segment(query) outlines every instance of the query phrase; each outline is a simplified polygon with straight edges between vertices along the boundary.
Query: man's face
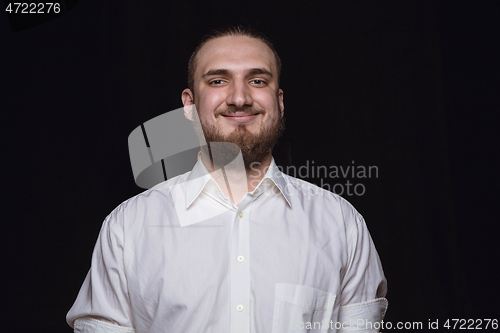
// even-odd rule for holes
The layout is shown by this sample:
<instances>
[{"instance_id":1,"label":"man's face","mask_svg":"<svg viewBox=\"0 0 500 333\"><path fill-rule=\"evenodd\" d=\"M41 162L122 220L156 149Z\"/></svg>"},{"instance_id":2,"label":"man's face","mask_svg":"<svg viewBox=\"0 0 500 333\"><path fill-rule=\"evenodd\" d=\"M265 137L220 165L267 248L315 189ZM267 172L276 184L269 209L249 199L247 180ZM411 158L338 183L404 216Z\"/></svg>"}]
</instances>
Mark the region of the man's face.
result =
<instances>
[{"instance_id":1,"label":"man's face","mask_svg":"<svg viewBox=\"0 0 500 333\"><path fill-rule=\"evenodd\" d=\"M269 155L279 136L284 129L283 116L284 107L282 90L278 88L277 79L277 72L274 55L267 45L260 40L243 36L228 36L211 40L202 47L197 56L197 64L194 76L194 100L207 142L233 142L240 146L247 171L252 162L261 162ZM183 100L185 105L187 96L188 89L183 92Z\"/></svg>"}]
</instances>

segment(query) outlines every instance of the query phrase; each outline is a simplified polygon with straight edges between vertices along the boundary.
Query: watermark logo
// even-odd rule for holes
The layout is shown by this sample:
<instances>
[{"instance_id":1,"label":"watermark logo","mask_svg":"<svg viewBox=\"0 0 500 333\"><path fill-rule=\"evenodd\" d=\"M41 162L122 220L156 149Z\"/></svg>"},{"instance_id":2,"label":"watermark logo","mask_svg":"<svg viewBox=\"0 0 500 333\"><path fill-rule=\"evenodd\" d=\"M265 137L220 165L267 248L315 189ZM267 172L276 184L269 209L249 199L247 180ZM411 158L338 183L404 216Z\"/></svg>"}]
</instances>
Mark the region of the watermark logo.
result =
<instances>
[{"instance_id":1,"label":"watermark logo","mask_svg":"<svg viewBox=\"0 0 500 333\"><path fill-rule=\"evenodd\" d=\"M366 192L366 186L365 182L367 179L378 178L379 174L378 166L372 165L367 166L356 164L354 160L351 163L351 165L332 165L328 166L315 164L314 160L311 161L307 160L306 164L298 167L294 166L288 166L285 168L279 167L282 172L294 177L306 180L313 179L318 179L310 182L324 189L342 196L344 195L351 196L363 196Z\"/></svg>"},{"instance_id":2,"label":"watermark logo","mask_svg":"<svg viewBox=\"0 0 500 333\"><path fill-rule=\"evenodd\" d=\"M138 186L147 189L192 170L198 160L200 150L207 148L207 142L201 130L201 125L195 105L187 106L165 113L146 122L132 131L128 139L130 160L135 181ZM219 179L224 179L224 183L218 185L228 192L248 192L248 185L246 181L242 183L240 175L246 175L246 172L241 151L236 144L228 142L209 142L210 158L213 164L212 174ZM186 201L184 186L208 175L207 168L200 168L200 172L194 176L191 173L189 178L174 182L169 187L169 194L172 198L179 223L183 227L205 221L229 211L229 209L215 209L209 205L202 208L203 214L197 214L197 210L187 210L190 203Z\"/></svg>"},{"instance_id":3,"label":"watermark logo","mask_svg":"<svg viewBox=\"0 0 500 333\"><path fill-rule=\"evenodd\" d=\"M378 178L379 174L379 170L377 166L372 165L368 166L362 165L357 165L353 160L351 165L343 166L332 165L328 166L315 164L314 160L311 161L307 160L305 165L299 166L277 166L278 171L293 177L302 179L307 181L311 184L328 191L339 195L356 196L363 196L366 192L366 186L365 182L369 179L374 178ZM251 164L251 168L255 173L251 176L256 179L251 185L256 186L263 175L261 171L257 168L258 164L255 162ZM304 186L303 190L308 193L320 195L322 192L312 187L309 184Z\"/></svg>"}]
</instances>

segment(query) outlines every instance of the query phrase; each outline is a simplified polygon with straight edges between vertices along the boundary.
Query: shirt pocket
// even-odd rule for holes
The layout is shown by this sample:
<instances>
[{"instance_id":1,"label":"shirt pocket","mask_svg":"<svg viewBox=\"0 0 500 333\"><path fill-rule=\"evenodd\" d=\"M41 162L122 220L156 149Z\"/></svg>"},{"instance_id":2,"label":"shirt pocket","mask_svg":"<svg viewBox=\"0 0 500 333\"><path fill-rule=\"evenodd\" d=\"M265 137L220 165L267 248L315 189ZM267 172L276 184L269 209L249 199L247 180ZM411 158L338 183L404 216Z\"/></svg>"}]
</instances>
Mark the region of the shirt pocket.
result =
<instances>
[{"instance_id":1,"label":"shirt pocket","mask_svg":"<svg viewBox=\"0 0 500 333\"><path fill-rule=\"evenodd\" d=\"M311 287L300 285L277 283L276 288L274 304L272 333L305 332L328 332L333 312L336 295Z\"/></svg>"}]
</instances>

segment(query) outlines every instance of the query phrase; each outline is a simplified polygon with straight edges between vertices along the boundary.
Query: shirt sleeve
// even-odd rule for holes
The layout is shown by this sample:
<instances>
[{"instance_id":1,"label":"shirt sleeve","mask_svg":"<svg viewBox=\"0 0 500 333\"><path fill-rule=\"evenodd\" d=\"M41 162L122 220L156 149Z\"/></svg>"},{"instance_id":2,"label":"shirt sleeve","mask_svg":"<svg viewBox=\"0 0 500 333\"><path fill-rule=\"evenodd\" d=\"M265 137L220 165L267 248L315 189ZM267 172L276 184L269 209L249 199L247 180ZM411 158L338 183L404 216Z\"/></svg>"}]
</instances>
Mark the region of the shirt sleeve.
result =
<instances>
[{"instance_id":1,"label":"shirt sleeve","mask_svg":"<svg viewBox=\"0 0 500 333\"><path fill-rule=\"evenodd\" d=\"M387 283L378 254L363 217L351 207L347 213L350 220L355 222L348 231L348 263L346 271L342 281L342 290L338 320L342 328L337 332L379 332L380 328L380 323L383 319L389 303L385 297L387 292Z\"/></svg>"},{"instance_id":2,"label":"shirt sleeve","mask_svg":"<svg viewBox=\"0 0 500 333\"><path fill-rule=\"evenodd\" d=\"M85 279L75 302L66 317L68 324L76 330L104 323L124 328L133 328L130 302L127 285L127 281L124 269L123 246L123 228L117 216L121 216L114 211L105 219L92 255L91 267ZM95 317L101 320L80 321L81 325L75 325L75 320L84 317Z\"/></svg>"},{"instance_id":3,"label":"shirt sleeve","mask_svg":"<svg viewBox=\"0 0 500 333\"><path fill-rule=\"evenodd\" d=\"M135 329L121 326L111 323L106 320L101 318L85 317L79 317L74 322L74 333L135 333Z\"/></svg>"}]
</instances>

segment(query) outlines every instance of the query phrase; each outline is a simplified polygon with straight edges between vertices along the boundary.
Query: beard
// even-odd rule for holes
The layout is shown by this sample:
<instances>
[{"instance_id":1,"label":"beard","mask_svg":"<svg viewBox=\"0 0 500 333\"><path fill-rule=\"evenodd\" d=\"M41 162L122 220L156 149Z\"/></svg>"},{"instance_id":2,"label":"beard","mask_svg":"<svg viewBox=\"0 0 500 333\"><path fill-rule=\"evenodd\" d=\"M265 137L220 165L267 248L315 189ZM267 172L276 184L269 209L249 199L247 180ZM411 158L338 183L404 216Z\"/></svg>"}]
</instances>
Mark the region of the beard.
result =
<instances>
[{"instance_id":1,"label":"beard","mask_svg":"<svg viewBox=\"0 0 500 333\"><path fill-rule=\"evenodd\" d=\"M283 134L285 127L285 117L278 111L274 111L270 123L261 127L259 133L253 133L248 130L246 124L241 124L232 132L225 136L219 127L201 122L203 134L208 145L201 147L204 153L210 157L216 169L227 165L234 160L240 151L242 155L245 168L246 171L250 171L255 164L260 164L271 153L279 138ZM222 116L222 113L229 111L236 112L236 109L229 108L225 110L217 110L216 115ZM225 145L215 144L211 145L210 142L220 142L233 143ZM253 113L263 113L257 111ZM197 132L200 133L199 127ZM279 111L279 104L277 109Z\"/></svg>"}]
</instances>

